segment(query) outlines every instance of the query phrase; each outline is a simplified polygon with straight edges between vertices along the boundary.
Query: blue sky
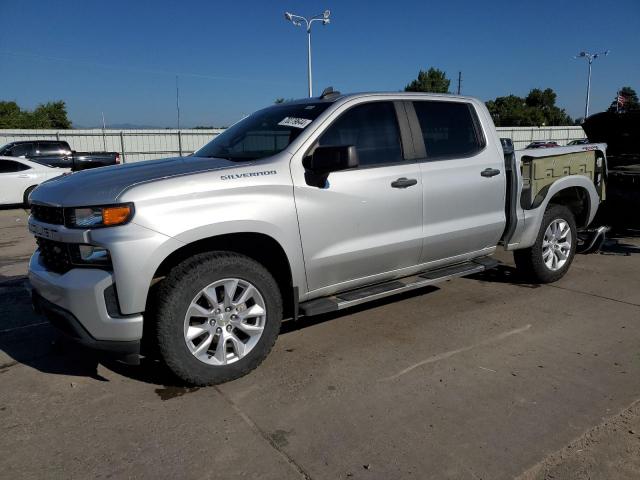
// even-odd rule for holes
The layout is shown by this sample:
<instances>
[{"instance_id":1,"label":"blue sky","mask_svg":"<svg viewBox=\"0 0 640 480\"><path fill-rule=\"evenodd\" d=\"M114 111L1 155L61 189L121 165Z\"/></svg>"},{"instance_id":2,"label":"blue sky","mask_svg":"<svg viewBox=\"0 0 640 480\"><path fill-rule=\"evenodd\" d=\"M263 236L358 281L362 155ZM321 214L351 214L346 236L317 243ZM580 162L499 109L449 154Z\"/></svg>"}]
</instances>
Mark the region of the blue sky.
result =
<instances>
[{"instance_id":1,"label":"blue sky","mask_svg":"<svg viewBox=\"0 0 640 480\"><path fill-rule=\"evenodd\" d=\"M333 22L325 27L315 23L313 35L314 83L316 93L329 84L342 91L398 90L416 76L419 69L434 66L445 70L454 83L459 70L463 72L463 93L486 100L511 93L524 96L533 87L552 87L558 94L558 103L574 117L583 115L587 64L571 57L581 50L612 50L610 55L594 62L591 112L605 109L621 85L630 85L640 91L640 1L543 0L497 1L458 0L454 2L419 0L373 1L190 1L0 0L0 98L31 108L44 101L64 99L74 125L99 126L103 110L108 122L175 127L175 75L180 74L182 126L226 125L280 97L302 97L306 95L306 38L303 28L296 28L282 18L285 10L309 16L330 8Z\"/></svg>"}]
</instances>

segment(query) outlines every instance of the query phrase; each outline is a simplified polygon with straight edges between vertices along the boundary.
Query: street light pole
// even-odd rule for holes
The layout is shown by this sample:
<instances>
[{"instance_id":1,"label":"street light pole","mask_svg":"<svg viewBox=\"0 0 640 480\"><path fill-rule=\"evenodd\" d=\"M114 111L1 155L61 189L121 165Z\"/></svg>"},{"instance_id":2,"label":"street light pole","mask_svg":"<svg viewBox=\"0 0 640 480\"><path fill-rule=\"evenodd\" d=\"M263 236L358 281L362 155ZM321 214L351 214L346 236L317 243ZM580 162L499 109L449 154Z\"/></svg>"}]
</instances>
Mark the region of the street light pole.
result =
<instances>
[{"instance_id":1,"label":"street light pole","mask_svg":"<svg viewBox=\"0 0 640 480\"><path fill-rule=\"evenodd\" d=\"M589 114L590 95L591 81L592 65L594 60L603 54L605 56L609 54L609 50L606 51L597 53L591 53L583 51L573 58L586 58L588 61L588 78L586 98L585 107L585 113L584 118L586 119Z\"/></svg>"},{"instance_id":2,"label":"street light pole","mask_svg":"<svg viewBox=\"0 0 640 480\"><path fill-rule=\"evenodd\" d=\"M313 96L312 85L313 85L312 76L312 72L311 49L311 30L309 25L307 30L308 42L308 94L310 98Z\"/></svg>"},{"instance_id":3,"label":"street light pole","mask_svg":"<svg viewBox=\"0 0 640 480\"><path fill-rule=\"evenodd\" d=\"M592 68L593 58L589 58L588 63L588 79L587 90L586 99L585 110L585 114L584 118L586 119L588 117L589 113L590 94L591 82L591 78Z\"/></svg>"},{"instance_id":4,"label":"street light pole","mask_svg":"<svg viewBox=\"0 0 640 480\"><path fill-rule=\"evenodd\" d=\"M308 91L309 97L313 97L312 78L311 44L311 26L314 21L322 21L323 26L330 23L330 10L325 10L322 14L309 18L297 15L285 11L285 19L291 22L295 26L302 26L303 22L305 23L308 40Z\"/></svg>"}]
</instances>

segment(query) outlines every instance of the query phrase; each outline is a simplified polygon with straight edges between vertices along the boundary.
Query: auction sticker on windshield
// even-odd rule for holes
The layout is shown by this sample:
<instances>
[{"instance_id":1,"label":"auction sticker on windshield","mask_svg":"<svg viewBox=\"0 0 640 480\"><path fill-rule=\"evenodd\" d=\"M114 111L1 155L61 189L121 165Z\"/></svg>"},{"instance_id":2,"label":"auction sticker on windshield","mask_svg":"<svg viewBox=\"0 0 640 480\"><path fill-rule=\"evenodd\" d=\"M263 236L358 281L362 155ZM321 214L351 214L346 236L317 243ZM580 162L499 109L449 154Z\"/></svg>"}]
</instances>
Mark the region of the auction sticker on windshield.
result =
<instances>
[{"instance_id":1,"label":"auction sticker on windshield","mask_svg":"<svg viewBox=\"0 0 640 480\"><path fill-rule=\"evenodd\" d=\"M298 128L303 129L313 121L311 120L302 118L290 117L286 117L277 124L281 126L286 126Z\"/></svg>"}]
</instances>

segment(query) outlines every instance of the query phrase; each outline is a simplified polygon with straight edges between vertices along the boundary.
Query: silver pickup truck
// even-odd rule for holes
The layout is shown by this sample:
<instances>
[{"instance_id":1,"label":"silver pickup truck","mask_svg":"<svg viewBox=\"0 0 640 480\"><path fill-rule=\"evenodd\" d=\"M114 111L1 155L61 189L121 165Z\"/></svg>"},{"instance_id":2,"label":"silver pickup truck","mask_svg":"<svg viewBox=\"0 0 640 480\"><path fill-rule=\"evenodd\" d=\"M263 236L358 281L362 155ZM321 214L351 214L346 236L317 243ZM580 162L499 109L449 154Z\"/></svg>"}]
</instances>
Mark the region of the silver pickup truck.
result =
<instances>
[{"instance_id":1,"label":"silver pickup truck","mask_svg":"<svg viewBox=\"0 0 640 480\"><path fill-rule=\"evenodd\" d=\"M496 262L489 257L499 245L514 252L516 265L534 281L553 282L565 274L575 255L578 231L590 225L603 195L606 170L605 144L511 152L506 155L484 103L470 97L405 93L372 93L345 95L327 89L322 96L268 107L237 123L189 157L144 162L84 171L42 184L33 192L29 227L39 245L29 264L34 303L58 328L80 342L113 353L130 362L153 350L180 379L191 384L206 385L238 378L258 366L272 348L283 320L340 310L369 301L493 267Z\"/></svg>"}]
</instances>

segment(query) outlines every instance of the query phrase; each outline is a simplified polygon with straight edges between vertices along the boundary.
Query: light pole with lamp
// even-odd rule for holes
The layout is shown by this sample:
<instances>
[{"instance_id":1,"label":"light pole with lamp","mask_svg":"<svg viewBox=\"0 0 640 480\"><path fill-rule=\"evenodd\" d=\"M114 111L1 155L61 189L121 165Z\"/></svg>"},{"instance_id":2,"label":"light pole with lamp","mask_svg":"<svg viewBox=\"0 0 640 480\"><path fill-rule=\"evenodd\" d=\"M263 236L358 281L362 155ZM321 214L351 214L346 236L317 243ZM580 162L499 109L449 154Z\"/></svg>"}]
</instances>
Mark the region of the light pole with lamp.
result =
<instances>
[{"instance_id":1,"label":"light pole with lamp","mask_svg":"<svg viewBox=\"0 0 640 480\"><path fill-rule=\"evenodd\" d=\"M589 110L590 94L591 80L592 64L595 59L602 55L606 56L609 54L609 50L597 53L591 53L583 51L573 58L586 58L588 61L588 80L586 100L585 109L585 113L584 118L588 118Z\"/></svg>"},{"instance_id":2,"label":"light pole with lamp","mask_svg":"<svg viewBox=\"0 0 640 480\"><path fill-rule=\"evenodd\" d=\"M322 14L309 18L293 14L289 12L285 12L285 19L291 22L295 26L302 26L303 22L306 26L308 41L308 87L309 97L313 97L312 86L312 78L311 55L311 26L314 21L321 21L324 26L330 23L330 10L325 10Z\"/></svg>"}]
</instances>

